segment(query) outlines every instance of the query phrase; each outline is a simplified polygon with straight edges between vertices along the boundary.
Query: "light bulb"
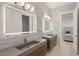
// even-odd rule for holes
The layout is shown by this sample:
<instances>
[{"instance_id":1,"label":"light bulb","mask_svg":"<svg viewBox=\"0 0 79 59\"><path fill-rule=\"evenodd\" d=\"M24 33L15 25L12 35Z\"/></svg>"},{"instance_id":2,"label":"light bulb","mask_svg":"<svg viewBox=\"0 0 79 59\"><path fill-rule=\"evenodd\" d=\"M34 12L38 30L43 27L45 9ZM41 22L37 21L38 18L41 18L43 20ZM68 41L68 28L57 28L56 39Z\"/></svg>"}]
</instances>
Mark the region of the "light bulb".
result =
<instances>
[{"instance_id":1,"label":"light bulb","mask_svg":"<svg viewBox=\"0 0 79 59\"><path fill-rule=\"evenodd\" d=\"M34 11L36 9L33 7L31 7L30 11Z\"/></svg>"},{"instance_id":2,"label":"light bulb","mask_svg":"<svg viewBox=\"0 0 79 59\"><path fill-rule=\"evenodd\" d=\"M26 8L24 9L28 9L26 10L30 9L31 5L30 7L30 4L26 4L24 7Z\"/></svg>"},{"instance_id":3,"label":"light bulb","mask_svg":"<svg viewBox=\"0 0 79 59\"><path fill-rule=\"evenodd\" d=\"M20 7L24 6L25 2L18 2L16 3L18 6L22 6Z\"/></svg>"}]
</instances>

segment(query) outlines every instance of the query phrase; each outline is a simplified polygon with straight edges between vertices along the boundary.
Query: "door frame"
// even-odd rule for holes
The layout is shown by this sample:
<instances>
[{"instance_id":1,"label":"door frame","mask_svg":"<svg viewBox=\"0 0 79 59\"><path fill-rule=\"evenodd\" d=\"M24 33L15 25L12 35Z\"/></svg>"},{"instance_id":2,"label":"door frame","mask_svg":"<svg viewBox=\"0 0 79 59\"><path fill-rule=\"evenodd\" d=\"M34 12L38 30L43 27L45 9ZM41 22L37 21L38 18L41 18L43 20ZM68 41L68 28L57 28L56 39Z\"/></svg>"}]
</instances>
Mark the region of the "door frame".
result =
<instances>
[{"instance_id":1,"label":"door frame","mask_svg":"<svg viewBox=\"0 0 79 59\"><path fill-rule=\"evenodd\" d=\"M73 11L68 11L60 13L60 45L63 45L62 33L62 15L64 14L73 13Z\"/></svg>"}]
</instances>

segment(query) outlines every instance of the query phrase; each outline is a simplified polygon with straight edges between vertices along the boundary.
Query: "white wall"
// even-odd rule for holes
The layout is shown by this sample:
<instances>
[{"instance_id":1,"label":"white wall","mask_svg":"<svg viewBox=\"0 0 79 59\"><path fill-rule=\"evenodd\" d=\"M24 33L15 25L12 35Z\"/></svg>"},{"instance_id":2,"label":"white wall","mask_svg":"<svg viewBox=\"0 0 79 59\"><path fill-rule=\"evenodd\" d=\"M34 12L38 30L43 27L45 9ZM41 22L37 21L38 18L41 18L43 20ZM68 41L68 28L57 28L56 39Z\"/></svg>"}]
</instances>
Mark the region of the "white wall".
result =
<instances>
[{"instance_id":1,"label":"white wall","mask_svg":"<svg viewBox=\"0 0 79 59\"><path fill-rule=\"evenodd\" d=\"M62 27L67 26L73 26L73 13L69 13L67 14L63 14L62 17Z\"/></svg>"}]
</instances>

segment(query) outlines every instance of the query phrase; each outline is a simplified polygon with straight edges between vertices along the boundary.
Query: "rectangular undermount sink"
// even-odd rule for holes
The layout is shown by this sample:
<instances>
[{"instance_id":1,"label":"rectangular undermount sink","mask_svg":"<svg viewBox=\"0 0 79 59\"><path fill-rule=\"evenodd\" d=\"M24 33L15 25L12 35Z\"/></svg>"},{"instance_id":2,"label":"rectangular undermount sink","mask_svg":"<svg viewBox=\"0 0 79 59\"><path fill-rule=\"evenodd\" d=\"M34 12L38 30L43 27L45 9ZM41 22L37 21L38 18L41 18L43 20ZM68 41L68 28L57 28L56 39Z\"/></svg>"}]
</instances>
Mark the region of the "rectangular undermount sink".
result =
<instances>
[{"instance_id":1,"label":"rectangular undermount sink","mask_svg":"<svg viewBox=\"0 0 79 59\"><path fill-rule=\"evenodd\" d=\"M29 48L39 43L39 41L33 41L31 42L26 44L22 44L22 45L15 47L19 50L21 50L25 48Z\"/></svg>"},{"instance_id":2,"label":"rectangular undermount sink","mask_svg":"<svg viewBox=\"0 0 79 59\"><path fill-rule=\"evenodd\" d=\"M52 36L52 34L47 35L50 36Z\"/></svg>"}]
</instances>

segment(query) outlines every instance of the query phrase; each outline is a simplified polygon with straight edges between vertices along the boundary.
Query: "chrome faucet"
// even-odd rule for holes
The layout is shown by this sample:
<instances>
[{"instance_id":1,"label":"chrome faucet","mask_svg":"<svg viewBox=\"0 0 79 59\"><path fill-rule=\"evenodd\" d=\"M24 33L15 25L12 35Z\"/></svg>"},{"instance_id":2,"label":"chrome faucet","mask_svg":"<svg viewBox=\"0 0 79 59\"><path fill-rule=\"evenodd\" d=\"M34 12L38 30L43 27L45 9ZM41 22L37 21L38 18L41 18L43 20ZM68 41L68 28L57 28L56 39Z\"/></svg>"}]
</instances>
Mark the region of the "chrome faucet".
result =
<instances>
[{"instance_id":1,"label":"chrome faucet","mask_svg":"<svg viewBox=\"0 0 79 59\"><path fill-rule=\"evenodd\" d=\"M25 45L27 42L27 38L25 38L24 41Z\"/></svg>"}]
</instances>

